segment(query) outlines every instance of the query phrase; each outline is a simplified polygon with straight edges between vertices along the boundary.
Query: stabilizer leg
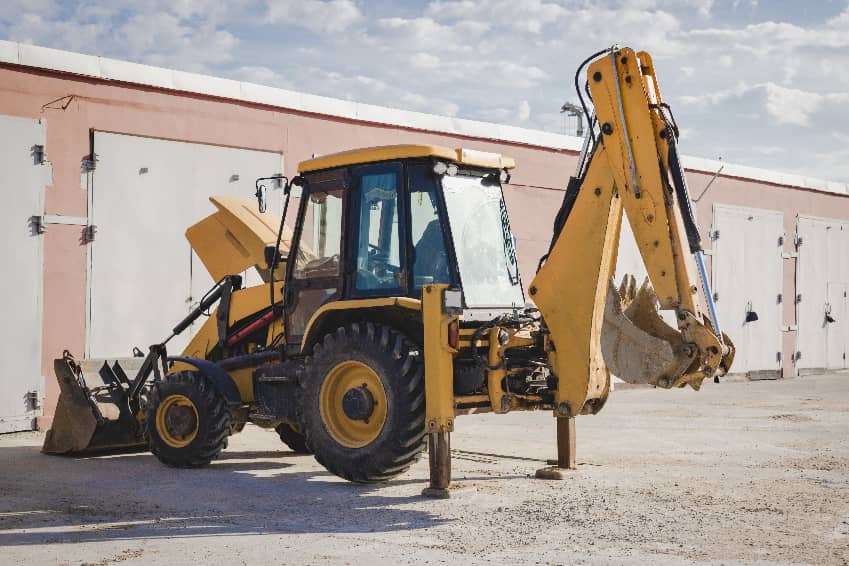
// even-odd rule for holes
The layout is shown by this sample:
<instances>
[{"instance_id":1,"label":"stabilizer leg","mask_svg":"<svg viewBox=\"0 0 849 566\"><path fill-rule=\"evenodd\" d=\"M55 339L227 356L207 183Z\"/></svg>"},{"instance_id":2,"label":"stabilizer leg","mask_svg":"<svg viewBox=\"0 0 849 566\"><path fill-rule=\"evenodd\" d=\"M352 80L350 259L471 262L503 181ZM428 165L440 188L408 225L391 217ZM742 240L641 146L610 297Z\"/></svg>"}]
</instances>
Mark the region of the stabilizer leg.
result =
<instances>
[{"instance_id":1,"label":"stabilizer leg","mask_svg":"<svg viewBox=\"0 0 849 566\"><path fill-rule=\"evenodd\" d=\"M448 498L451 479L450 433L446 432L434 432L428 434L428 444L430 479L430 485L422 491L422 495L426 497L437 498Z\"/></svg>"},{"instance_id":2,"label":"stabilizer leg","mask_svg":"<svg viewBox=\"0 0 849 566\"><path fill-rule=\"evenodd\" d=\"M557 443L557 459L548 461L550 466L537 470L535 476L539 479L564 479L564 470L576 470L576 444L575 417L556 417Z\"/></svg>"}]
</instances>

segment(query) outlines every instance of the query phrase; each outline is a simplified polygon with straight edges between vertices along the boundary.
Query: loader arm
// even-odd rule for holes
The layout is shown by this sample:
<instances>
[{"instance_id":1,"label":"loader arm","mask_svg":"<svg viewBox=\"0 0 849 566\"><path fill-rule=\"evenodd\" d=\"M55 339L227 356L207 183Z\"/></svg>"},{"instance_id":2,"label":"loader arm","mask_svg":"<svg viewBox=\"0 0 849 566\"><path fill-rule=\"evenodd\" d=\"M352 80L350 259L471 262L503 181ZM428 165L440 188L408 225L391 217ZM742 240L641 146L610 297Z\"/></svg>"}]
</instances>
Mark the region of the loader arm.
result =
<instances>
[{"instance_id":1,"label":"loader arm","mask_svg":"<svg viewBox=\"0 0 849 566\"><path fill-rule=\"evenodd\" d=\"M623 379L667 388L689 384L697 388L704 378L725 375L733 360L734 346L719 330L701 255L701 245L676 147L677 129L660 95L649 54L615 46L588 65L587 80L599 131L588 134L592 143L567 189L557 220L550 250L528 289L542 316L550 338L549 364L558 380L554 409L560 417L599 411L609 392L610 369ZM615 269L623 209L626 213L654 291L645 284L638 292L627 282L620 291L613 291L610 281ZM657 314L655 307L674 312L678 329L669 327Z\"/></svg>"}]
</instances>

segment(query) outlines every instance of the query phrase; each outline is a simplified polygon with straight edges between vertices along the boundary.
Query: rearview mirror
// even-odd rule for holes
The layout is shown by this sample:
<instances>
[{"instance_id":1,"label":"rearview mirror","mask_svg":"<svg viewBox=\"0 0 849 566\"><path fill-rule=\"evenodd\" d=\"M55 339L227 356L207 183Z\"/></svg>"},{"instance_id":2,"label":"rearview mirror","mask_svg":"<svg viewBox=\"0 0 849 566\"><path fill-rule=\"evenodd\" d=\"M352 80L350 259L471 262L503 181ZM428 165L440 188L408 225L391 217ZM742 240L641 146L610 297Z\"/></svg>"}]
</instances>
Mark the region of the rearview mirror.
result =
<instances>
[{"instance_id":1,"label":"rearview mirror","mask_svg":"<svg viewBox=\"0 0 849 566\"><path fill-rule=\"evenodd\" d=\"M267 209L267 188L263 181L273 180L279 186L288 187L288 178L283 175L280 174L267 177L258 178L255 182L255 196L257 200L259 212L261 213L265 213Z\"/></svg>"},{"instance_id":2,"label":"rearview mirror","mask_svg":"<svg viewBox=\"0 0 849 566\"><path fill-rule=\"evenodd\" d=\"M257 200L259 212L262 213L266 212L267 208L267 190L265 184L257 184L256 189L255 196Z\"/></svg>"}]
</instances>

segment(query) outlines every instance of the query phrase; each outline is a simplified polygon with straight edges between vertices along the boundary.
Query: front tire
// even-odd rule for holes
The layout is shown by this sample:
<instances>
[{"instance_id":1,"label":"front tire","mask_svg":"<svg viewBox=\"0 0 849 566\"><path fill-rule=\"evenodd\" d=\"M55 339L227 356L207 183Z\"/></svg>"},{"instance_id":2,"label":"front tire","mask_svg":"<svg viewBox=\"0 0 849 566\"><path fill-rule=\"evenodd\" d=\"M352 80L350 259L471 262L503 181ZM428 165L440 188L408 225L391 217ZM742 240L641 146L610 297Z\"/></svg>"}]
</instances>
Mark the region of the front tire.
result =
<instances>
[{"instance_id":1,"label":"front tire","mask_svg":"<svg viewBox=\"0 0 849 566\"><path fill-rule=\"evenodd\" d=\"M183 371L166 377L151 388L144 427L151 451L161 462L169 466L183 468L192 468L205 466L218 457L221 451L227 447L231 426L231 416L224 399L208 380L197 372Z\"/></svg>"},{"instance_id":2,"label":"front tire","mask_svg":"<svg viewBox=\"0 0 849 566\"><path fill-rule=\"evenodd\" d=\"M313 348L311 356L306 360L306 379L302 380L301 427L317 461L332 473L354 482L367 483L386 481L406 471L418 458L424 448L425 416L424 368L419 348L403 334L388 326L364 322L341 327L323 337Z\"/></svg>"}]
</instances>

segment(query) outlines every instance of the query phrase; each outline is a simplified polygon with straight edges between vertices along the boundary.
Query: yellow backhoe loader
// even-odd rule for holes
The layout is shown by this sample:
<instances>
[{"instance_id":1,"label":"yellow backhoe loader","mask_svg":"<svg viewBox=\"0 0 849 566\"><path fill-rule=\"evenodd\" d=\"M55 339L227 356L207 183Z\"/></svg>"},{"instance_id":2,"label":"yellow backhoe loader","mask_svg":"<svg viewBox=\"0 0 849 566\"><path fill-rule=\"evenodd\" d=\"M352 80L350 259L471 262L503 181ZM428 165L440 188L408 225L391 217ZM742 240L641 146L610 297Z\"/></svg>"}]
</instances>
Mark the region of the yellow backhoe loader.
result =
<instances>
[{"instance_id":1,"label":"yellow backhoe loader","mask_svg":"<svg viewBox=\"0 0 849 566\"><path fill-rule=\"evenodd\" d=\"M172 335L218 304L180 357L168 357L165 343L153 345L131 380L123 362L76 362L69 353L55 363L63 395L44 452L67 453L123 447L147 447L168 466L205 466L226 447L228 436L249 422L276 429L293 450L310 453L331 472L355 482L381 482L406 471L428 444L431 476L428 495L446 496L450 480L449 435L459 414L546 409L557 418L558 467L574 465L574 416L599 412L609 395L611 371L626 381L668 388L700 385L704 379L725 375L734 359L734 344L720 331L703 262L700 239L677 149L678 128L659 91L650 55L615 46L589 57L576 72L575 83L591 129L555 220L552 239L525 296L502 189L515 162L491 153L422 145L406 145L353 150L303 161L295 178L284 180L286 200L281 219L265 212L264 178L257 181L258 206L248 199L212 197L218 211L186 231L190 242L217 284ZM612 281L624 209L650 278L639 287L628 277L617 289ZM266 283L242 289L239 274L254 265ZM290 201L298 207L292 233L284 229ZM657 309L674 312L675 328L663 321Z\"/></svg>"}]
</instances>

